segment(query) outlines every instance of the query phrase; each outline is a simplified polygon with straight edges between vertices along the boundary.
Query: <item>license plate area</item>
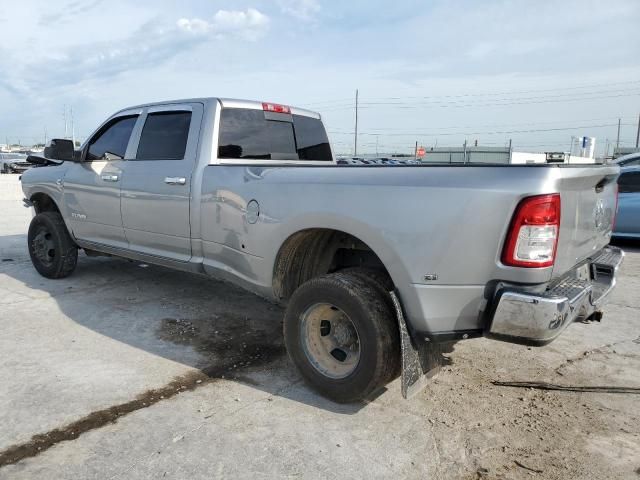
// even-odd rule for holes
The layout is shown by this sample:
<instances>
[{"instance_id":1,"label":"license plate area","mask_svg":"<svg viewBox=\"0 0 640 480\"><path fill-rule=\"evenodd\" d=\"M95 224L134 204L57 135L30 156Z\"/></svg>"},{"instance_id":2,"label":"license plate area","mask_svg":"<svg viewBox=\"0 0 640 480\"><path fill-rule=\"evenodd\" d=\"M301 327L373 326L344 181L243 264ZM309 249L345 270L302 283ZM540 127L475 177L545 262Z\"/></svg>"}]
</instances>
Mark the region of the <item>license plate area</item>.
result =
<instances>
[{"instance_id":1,"label":"license plate area","mask_svg":"<svg viewBox=\"0 0 640 480\"><path fill-rule=\"evenodd\" d=\"M576 277L578 280L589 281L592 279L590 265L586 263L576 268L575 273Z\"/></svg>"}]
</instances>

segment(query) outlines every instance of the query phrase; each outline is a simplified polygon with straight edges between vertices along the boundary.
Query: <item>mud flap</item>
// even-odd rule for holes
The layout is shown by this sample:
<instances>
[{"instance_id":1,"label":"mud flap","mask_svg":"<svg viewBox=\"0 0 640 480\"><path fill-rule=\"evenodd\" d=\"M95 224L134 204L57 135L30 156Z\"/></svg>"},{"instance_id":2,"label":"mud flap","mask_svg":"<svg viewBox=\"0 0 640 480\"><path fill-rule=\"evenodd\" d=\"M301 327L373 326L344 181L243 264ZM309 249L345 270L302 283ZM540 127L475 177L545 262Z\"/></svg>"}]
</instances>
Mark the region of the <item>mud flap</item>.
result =
<instances>
[{"instance_id":1,"label":"mud flap","mask_svg":"<svg viewBox=\"0 0 640 480\"><path fill-rule=\"evenodd\" d=\"M443 364L442 357L442 350L440 344L433 342L414 342L410 336L399 299L395 292L390 292L398 320L401 344L402 365L401 366L401 391L403 398L407 399L412 397L423 389L431 378L437 374Z\"/></svg>"}]
</instances>

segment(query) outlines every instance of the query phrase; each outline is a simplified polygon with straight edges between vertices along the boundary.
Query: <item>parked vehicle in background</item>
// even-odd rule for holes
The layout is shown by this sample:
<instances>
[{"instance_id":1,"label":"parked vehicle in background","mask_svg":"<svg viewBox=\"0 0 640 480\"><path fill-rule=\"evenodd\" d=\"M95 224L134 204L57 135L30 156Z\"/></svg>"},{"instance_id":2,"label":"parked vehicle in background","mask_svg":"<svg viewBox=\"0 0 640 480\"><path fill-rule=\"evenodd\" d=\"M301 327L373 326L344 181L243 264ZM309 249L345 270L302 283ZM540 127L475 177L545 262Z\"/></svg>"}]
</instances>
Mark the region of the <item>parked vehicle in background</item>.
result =
<instances>
[{"instance_id":1,"label":"parked vehicle in background","mask_svg":"<svg viewBox=\"0 0 640 480\"><path fill-rule=\"evenodd\" d=\"M277 104L231 99L203 98L135 106L115 113L96 130L77 153L69 140L52 141L48 153L59 161L27 171L21 178L26 204L36 210L28 232L28 248L35 269L46 278L62 278L74 272L79 248L90 255L107 254L223 278L286 306L284 334L287 351L307 382L324 395L342 403L363 399L402 373L403 395L434 356L440 342L484 336L510 342L540 345L550 342L574 321L602 317L601 307L614 286L622 251L609 245L616 204L617 165L585 165L407 164L359 159L365 165L336 165L319 113Z\"/></svg>"},{"instance_id":2,"label":"parked vehicle in background","mask_svg":"<svg viewBox=\"0 0 640 480\"><path fill-rule=\"evenodd\" d=\"M27 155L18 153L0 153L0 173L21 173L25 171L33 166L31 163L27 162Z\"/></svg>"},{"instance_id":3,"label":"parked vehicle in background","mask_svg":"<svg viewBox=\"0 0 640 480\"><path fill-rule=\"evenodd\" d=\"M633 166L640 166L640 152L636 152L618 157L612 162L622 167Z\"/></svg>"},{"instance_id":4,"label":"parked vehicle in background","mask_svg":"<svg viewBox=\"0 0 640 480\"><path fill-rule=\"evenodd\" d=\"M390 166L420 164L420 160L412 158L398 157L399 158L379 157L370 156L365 158L357 157L341 157L337 158L336 163L339 165L377 165Z\"/></svg>"},{"instance_id":5,"label":"parked vehicle in background","mask_svg":"<svg viewBox=\"0 0 640 480\"><path fill-rule=\"evenodd\" d=\"M640 239L640 165L621 168L621 174L618 180L619 189L618 204L618 212L616 218L613 236L619 238L631 238ZM637 158L640 159L640 154Z\"/></svg>"}]
</instances>

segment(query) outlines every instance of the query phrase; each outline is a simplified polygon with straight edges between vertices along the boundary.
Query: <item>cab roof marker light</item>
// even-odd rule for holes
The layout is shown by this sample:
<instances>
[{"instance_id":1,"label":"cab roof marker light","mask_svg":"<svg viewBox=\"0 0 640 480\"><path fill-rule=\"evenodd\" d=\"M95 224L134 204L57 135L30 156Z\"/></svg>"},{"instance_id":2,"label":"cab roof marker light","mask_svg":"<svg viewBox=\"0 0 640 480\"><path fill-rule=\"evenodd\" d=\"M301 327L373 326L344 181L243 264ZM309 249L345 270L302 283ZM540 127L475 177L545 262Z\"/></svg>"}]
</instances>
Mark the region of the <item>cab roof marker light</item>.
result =
<instances>
[{"instance_id":1,"label":"cab roof marker light","mask_svg":"<svg viewBox=\"0 0 640 480\"><path fill-rule=\"evenodd\" d=\"M262 105L264 111L277 113L281 113L290 114L291 112L290 107L284 105L271 103L263 102Z\"/></svg>"}]
</instances>

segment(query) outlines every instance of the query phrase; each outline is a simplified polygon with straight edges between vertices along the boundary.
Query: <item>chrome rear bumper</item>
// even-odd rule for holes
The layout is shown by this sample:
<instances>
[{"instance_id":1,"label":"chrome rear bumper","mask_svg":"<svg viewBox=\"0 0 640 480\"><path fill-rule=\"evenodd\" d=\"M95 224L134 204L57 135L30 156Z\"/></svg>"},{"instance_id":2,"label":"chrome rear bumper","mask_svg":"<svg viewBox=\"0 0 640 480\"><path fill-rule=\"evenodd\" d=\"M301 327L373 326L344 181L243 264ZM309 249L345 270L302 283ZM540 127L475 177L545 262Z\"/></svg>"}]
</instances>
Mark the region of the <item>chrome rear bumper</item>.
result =
<instances>
[{"instance_id":1,"label":"chrome rear bumper","mask_svg":"<svg viewBox=\"0 0 640 480\"><path fill-rule=\"evenodd\" d=\"M544 345L552 341L572 322L586 319L599 310L616 284L617 272L625 253L617 247L607 246L585 264L580 265L541 293L529 293L516 287L508 286L498 289L493 303L494 307L485 330L485 336L510 342L537 345Z\"/></svg>"}]
</instances>

